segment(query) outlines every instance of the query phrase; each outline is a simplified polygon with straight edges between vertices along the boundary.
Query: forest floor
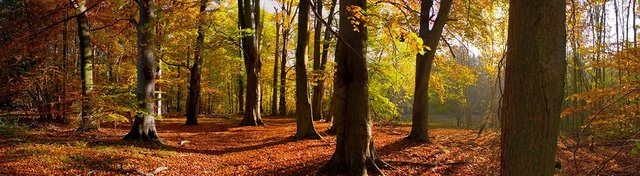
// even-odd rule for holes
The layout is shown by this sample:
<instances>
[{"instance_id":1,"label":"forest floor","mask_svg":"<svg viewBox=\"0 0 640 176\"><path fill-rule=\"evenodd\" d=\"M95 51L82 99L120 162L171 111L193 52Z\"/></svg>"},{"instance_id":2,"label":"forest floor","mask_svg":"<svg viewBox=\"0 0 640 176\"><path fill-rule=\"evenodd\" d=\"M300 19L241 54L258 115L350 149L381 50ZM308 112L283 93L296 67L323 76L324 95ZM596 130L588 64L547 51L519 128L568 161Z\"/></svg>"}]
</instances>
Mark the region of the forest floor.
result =
<instances>
[{"instance_id":1,"label":"forest floor","mask_svg":"<svg viewBox=\"0 0 640 176\"><path fill-rule=\"evenodd\" d=\"M62 127L50 124L24 130L14 129L0 129L0 175L114 175L123 170L136 169L147 171L163 166L169 167L158 175L313 175L331 158L335 145L335 136L325 134L331 123L316 122L315 126L324 138L320 140L310 140L296 141L291 138L295 131L295 119L282 117L262 117L268 126L248 127L238 127L240 116L231 119L217 118L199 118L200 126L184 126L184 118L166 118L157 124L159 135L164 140L164 145L152 145L124 142L120 140L129 130L129 125L103 124L100 131L81 134L75 133L74 129ZM374 128L374 135L375 148L382 159L392 165L395 169L382 170L386 175L496 175L499 167L499 134L494 131L488 131L478 138L476 131L469 130L440 128L429 131L434 144L421 144L403 140L410 130L410 126L375 123ZM603 168L600 174L640 175L640 159L628 155L624 153L615 155ZM596 147L596 153L584 151L578 153L578 158L582 158L578 164L585 167L580 171L585 173L591 169L594 174L599 170L597 166L609 156L614 156L617 150ZM561 145L558 160L565 169L557 170L560 175L572 175L573 167L572 150Z\"/></svg>"}]
</instances>

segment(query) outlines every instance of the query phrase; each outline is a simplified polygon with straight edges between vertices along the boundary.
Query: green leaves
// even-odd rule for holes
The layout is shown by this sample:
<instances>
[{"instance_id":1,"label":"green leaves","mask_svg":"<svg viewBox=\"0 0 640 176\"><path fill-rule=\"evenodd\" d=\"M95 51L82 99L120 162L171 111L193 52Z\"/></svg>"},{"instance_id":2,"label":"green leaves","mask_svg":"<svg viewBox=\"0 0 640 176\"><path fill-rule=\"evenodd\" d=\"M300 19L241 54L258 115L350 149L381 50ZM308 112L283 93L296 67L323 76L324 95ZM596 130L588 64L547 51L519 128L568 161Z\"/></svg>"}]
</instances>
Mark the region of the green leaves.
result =
<instances>
[{"instance_id":1,"label":"green leaves","mask_svg":"<svg viewBox=\"0 0 640 176\"><path fill-rule=\"evenodd\" d=\"M640 145L640 141L635 141L635 144L631 151L631 155L633 156L637 156L639 155Z\"/></svg>"}]
</instances>

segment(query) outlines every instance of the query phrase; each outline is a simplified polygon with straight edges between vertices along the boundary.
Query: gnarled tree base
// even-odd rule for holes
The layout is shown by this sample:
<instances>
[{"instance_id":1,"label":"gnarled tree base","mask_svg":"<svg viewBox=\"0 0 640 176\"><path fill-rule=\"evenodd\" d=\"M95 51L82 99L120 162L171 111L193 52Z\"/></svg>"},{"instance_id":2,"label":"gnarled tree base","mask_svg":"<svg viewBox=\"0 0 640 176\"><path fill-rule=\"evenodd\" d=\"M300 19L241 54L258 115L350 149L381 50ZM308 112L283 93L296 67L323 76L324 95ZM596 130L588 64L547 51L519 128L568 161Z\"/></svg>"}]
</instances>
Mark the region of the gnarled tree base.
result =
<instances>
[{"instance_id":1,"label":"gnarled tree base","mask_svg":"<svg viewBox=\"0 0 640 176\"><path fill-rule=\"evenodd\" d=\"M262 120L261 118L256 119L250 118L244 118L240 125L241 126L257 126L262 125L262 126L266 125Z\"/></svg>"},{"instance_id":2,"label":"gnarled tree base","mask_svg":"<svg viewBox=\"0 0 640 176\"><path fill-rule=\"evenodd\" d=\"M187 120L185 124L186 125L195 126L199 125L197 121L198 120L190 120L188 117Z\"/></svg>"},{"instance_id":3,"label":"gnarled tree base","mask_svg":"<svg viewBox=\"0 0 640 176\"><path fill-rule=\"evenodd\" d=\"M132 129L124 138L123 136L123 140L130 141L138 141L156 143L162 143L162 141L159 137L155 131L151 133L142 133L134 132Z\"/></svg>"},{"instance_id":4,"label":"gnarled tree base","mask_svg":"<svg viewBox=\"0 0 640 176\"><path fill-rule=\"evenodd\" d=\"M162 141L159 137L156 130L153 117L149 116L144 116L146 117L136 117L136 119L132 128L127 135L123 137L123 140L132 141L138 141L156 143L162 143Z\"/></svg>"},{"instance_id":5,"label":"gnarled tree base","mask_svg":"<svg viewBox=\"0 0 640 176\"><path fill-rule=\"evenodd\" d=\"M410 135L405 138L405 140L407 140L415 142L430 144L432 144L432 143L427 134L423 134L414 132L411 132Z\"/></svg>"},{"instance_id":6,"label":"gnarled tree base","mask_svg":"<svg viewBox=\"0 0 640 176\"><path fill-rule=\"evenodd\" d=\"M389 169L394 170L396 169L389 164L380 159L375 153L375 149L372 148L370 151L370 155L367 157L366 161L362 167L356 168L352 167L351 170L347 167L347 162L343 154L335 153L334 154L327 164L324 165L318 173L318 175L332 175L330 176L342 174L353 175L367 175L367 171L371 172L374 175L384 175L380 169ZM373 141L370 145L373 146Z\"/></svg>"}]
</instances>

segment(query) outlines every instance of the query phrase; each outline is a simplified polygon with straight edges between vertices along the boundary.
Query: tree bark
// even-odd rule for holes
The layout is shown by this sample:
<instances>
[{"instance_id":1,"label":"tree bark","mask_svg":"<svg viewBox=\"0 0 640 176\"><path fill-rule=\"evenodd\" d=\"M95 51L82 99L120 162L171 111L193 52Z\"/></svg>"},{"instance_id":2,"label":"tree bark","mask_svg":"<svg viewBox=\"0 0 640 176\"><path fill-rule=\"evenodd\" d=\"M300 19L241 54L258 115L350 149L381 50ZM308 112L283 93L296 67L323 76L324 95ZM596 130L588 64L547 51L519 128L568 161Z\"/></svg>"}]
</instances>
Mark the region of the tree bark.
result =
<instances>
[{"instance_id":1,"label":"tree bark","mask_svg":"<svg viewBox=\"0 0 640 176\"><path fill-rule=\"evenodd\" d=\"M438 14L432 29L429 31L430 21L430 17L429 15L430 9L433 5L433 0L422 1L421 6L420 29L419 36L430 49L430 50L425 49L425 54L417 54L416 59L416 67L415 85L412 118L412 129L407 139L420 142L431 143L431 142L428 136L428 105L429 101L428 92L430 74L436 50L449 14L452 4L452 0L441 0L439 7Z\"/></svg>"},{"instance_id":2,"label":"tree bark","mask_svg":"<svg viewBox=\"0 0 640 176\"><path fill-rule=\"evenodd\" d=\"M64 23L64 29L62 35L63 44L62 63L62 68L63 80L67 80L67 67L68 51L69 53L68 46L68 23L66 20ZM62 112L60 118L60 122L64 124L67 124L67 111L68 107L67 98L67 83L65 82L63 83L62 84L62 102L61 100L62 108ZM67 17L68 19L68 15L66 15Z\"/></svg>"},{"instance_id":3,"label":"tree bark","mask_svg":"<svg viewBox=\"0 0 640 176\"><path fill-rule=\"evenodd\" d=\"M313 67L316 77L321 79L314 79L317 84L313 86L312 111L313 109L313 120L316 121L323 119L322 109L323 88L319 85L322 78L319 74L321 74L323 70L324 65L321 61L321 34L322 30L321 29L322 25L320 21L322 20L323 0L316 0L315 4L316 6L316 13L317 15L315 19L314 44L313 63Z\"/></svg>"},{"instance_id":4,"label":"tree bark","mask_svg":"<svg viewBox=\"0 0 640 176\"><path fill-rule=\"evenodd\" d=\"M185 125L198 125L197 117L199 112L200 101L201 95L201 83L202 61L201 54L204 43L204 20L200 19L198 26L196 42L196 46L194 56L194 61L190 71L191 78L189 80L189 93L187 103L186 121ZM201 0L200 9L200 17L205 14L206 6L209 0Z\"/></svg>"},{"instance_id":5,"label":"tree bark","mask_svg":"<svg viewBox=\"0 0 640 176\"><path fill-rule=\"evenodd\" d=\"M312 109L309 98L308 81L306 70L307 53L306 51L309 40L308 38L309 34L308 30L309 14L310 6L308 0L301 0L299 3L298 31L296 53L296 63L295 67L296 71L296 125L297 129L294 137L296 140L303 139L321 139L321 136L317 132L313 126L313 120Z\"/></svg>"},{"instance_id":6,"label":"tree bark","mask_svg":"<svg viewBox=\"0 0 640 176\"><path fill-rule=\"evenodd\" d=\"M237 82L238 80L238 88L237 101L239 114L244 114L244 87L245 89L244 83L244 79L240 73L238 73Z\"/></svg>"},{"instance_id":7,"label":"tree bark","mask_svg":"<svg viewBox=\"0 0 640 176\"><path fill-rule=\"evenodd\" d=\"M341 44L337 48L336 55L337 65L337 69L335 82L336 90L335 94L336 98L335 103L336 111L335 120L337 132L336 137L336 148L331 160L320 170L321 174L336 175L342 173L346 173L346 175L367 175L367 168L369 168L377 175L382 174L377 165L384 163L376 156L373 143L372 132L372 120L368 114L369 110L368 95L368 79L366 53L367 30L364 22L354 26L347 17L353 15L354 11L348 12L347 8L354 9L357 7L361 8L362 12L366 11L366 0L344 0L340 2L340 12L339 35Z\"/></svg>"},{"instance_id":8,"label":"tree bark","mask_svg":"<svg viewBox=\"0 0 640 176\"><path fill-rule=\"evenodd\" d=\"M278 115L278 105L277 107L278 99L278 67L279 65L278 60L280 56L280 32L282 24L278 21L276 21L276 26L275 51L274 62L273 77L273 81L271 109L271 115ZM275 13L276 15L280 12L276 11Z\"/></svg>"},{"instance_id":9,"label":"tree bark","mask_svg":"<svg viewBox=\"0 0 640 176\"><path fill-rule=\"evenodd\" d=\"M253 0L239 0L238 8L240 19L240 29L255 29L257 32L251 35L246 35L242 37L242 45L244 52L244 57L245 69L247 77L246 90L246 98L244 118L240 125L243 126L251 126L264 125L260 115L260 83L259 83L261 64L258 48L258 43L260 26L257 22L259 17L259 13L253 11L259 11L259 1Z\"/></svg>"},{"instance_id":10,"label":"tree bark","mask_svg":"<svg viewBox=\"0 0 640 176\"><path fill-rule=\"evenodd\" d=\"M79 46L80 62L80 71L82 83L82 89L81 93L82 97L81 114L81 119L80 126L78 131L87 131L97 129L97 125L93 121L93 116L91 103L91 99L89 95L93 90L93 79L92 64L93 56L91 50L90 41L89 26L87 17L85 12L87 7L85 7L86 1L84 0L80 0L79 2L75 2L75 4L78 14L76 18L78 27Z\"/></svg>"},{"instance_id":11,"label":"tree bark","mask_svg":"<svg viewBox=\"0 0 640 176\"><path fill-rule=\"evenodd\" d=\"M564 85L566 70L566 52L565 1L557 0L510 0L509 23L507 44L505 90L503 96L501 115L501 175L553 175L562 102L564 97Z\"/></svg>"},{"instance_id":12,"label":"tree bark","mask_svg":"<svg viewBox=\"0 0 640 176\"><path fill-rule=\"evenodd\" d=\"M139 0L139 11L140 17L137 25L138 45L137 81L137 86L138 86L136 95L140 110L144 111L136 114L133 126L129 133L124 138L124 140L138 140L148 142L161 142L156 130L155 124L153 104L152 100L155 86L155 77L156 61L154 58L153 37L154 34L152 30L149 26L154 24L153 21L155 17L154 12L155 10L153 0Z\"/></svg>"},{"instance_id":13,"label":"tree bark","mask_svg":"<svg viewBox=\"0 0 640 176\"><path fill-rule=\"evenodd\" d=\"M287 114L286 103L286 71L287 51L287 44L288 36L290 29L283 29L282 60L281 58L280 69L280 80L279 101L279 115L285 115Z\"/></svg>"},{"instance_id":14,"label":"tree bark","mask_svg":"<svg viewBox=\"0 0 640 176\"><path fill-rule=\"evenodd\" d=\"M322 44L321 62L319 70L321 71L324 77L326 66L327 61L328 63L328 54L330 43L332 39L331 26L333 23L335 9L337 0L332 0L331 7L328 16L327 24L330 25L325 26L324 37ZM319 79L315 88L314 86L314 90L324 90L325 84L325 79ZM332 109L330 104L328 117L321 117L327 122L331 122L333 117ZM323 102L322 98L324 95L324 91L317 91L320 98L317 103L320 108L322 107L322 102ZM319 114L322 115L322 111L319 111ZM314 96L316 96L315 93L314 91Z\"/></svg>"},{"instance_id":15,"label":"tree bark","mask_svg":"<svg viewBox=\"0 0 640 176\"><path fill-rule=\"evenodd\" d=\"M176 112L181 112L182 109L181 108L182 90L182 86L181 85L177 85L176 100ZM177 79L180 79L181 75L181 69L180 67L176 67L177 71Z\"/></svg>"}]
</instances>

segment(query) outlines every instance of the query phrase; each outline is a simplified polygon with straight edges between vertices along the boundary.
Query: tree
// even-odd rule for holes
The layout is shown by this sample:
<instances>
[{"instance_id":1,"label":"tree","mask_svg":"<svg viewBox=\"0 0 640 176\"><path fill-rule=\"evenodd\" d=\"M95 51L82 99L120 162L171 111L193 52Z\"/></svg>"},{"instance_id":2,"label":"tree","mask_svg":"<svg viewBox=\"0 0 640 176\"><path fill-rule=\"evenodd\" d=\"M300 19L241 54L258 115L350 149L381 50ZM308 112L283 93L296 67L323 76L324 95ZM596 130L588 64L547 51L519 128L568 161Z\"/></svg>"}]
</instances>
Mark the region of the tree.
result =
<instances>
[{"instance_id":1,"label":"tree","mask_svg":"<svg viewBox=\"0 0 640 176\"><path fill-rule=\"evenodd\" d=\"M282 17L277 9L273 8L275 9L275 19L276 23L275 27L276 29L275 46L275 50L273 75L273 81L271 109L271 115L278 115L278 106L277 108L278 98L278 67L279 63L278 62L280 51L280 41L279 43L280 36L280 32L282 24Z\"/></svg>"},{"instance_id":2,"label":"tree","mask_svg":"<svg viewBox=\"0 0 640 176\"><path fill-rule=\"evenodd\" d=\"M332 157L320 172L335 175L339 173L345 172L349 175L366 175L368 167L377 174L382 174L377 165L387 166L376 156L372 135L372 121L369 115L368 90L368 80L366 52L367 33L367 29L364 22L366 18L363 13L367 8L366 0L344 0L340 2L339 14L340 18L339 23L339 44L336 52L337 70L335 77L335 125L337 130L336 137L336 148Z\"/></svg>"},{"instance_id":3,"label":"tree","mask_svg":"<svg viewBox=\"0 0 640 176\"><path fill-rule=\"evenodd\" d=\"M503 96L501 114L501 175L553 175L561 109L564 93L564 85L566 70L566 58L565 1L559 0L510 0L508 33L505 77L505 88Z\"/></svg>"},{"instance_id":4,"label":"tree","mask_svg":"<svg viewBox=\"0 0 640 176\"><path fill-rule=\"evenodd\" d=\"M85 7L86 1L84 0L74 1L74 5L78 14L76 17L78 27L79 47L79 55L81 64L80 69L81 78L82 82L82 89L81 93L82 97L81 114L81 119L80 126L78 131L85 131L95 129L98 127L93 121L93 117L91 104L91 99L89 95L93 90L93 77L92 64L93 56L91 50L91 46L88 20L86 14L87 8Z\"/></svg>"},{"instance_id":5,"label":"tree","mask_svg":"<svg viewBox=\"0 0 640 176\"><path fill-rule=\"evenodd\" d=\"M153 142L161 142L156 130L154 117L153 98L155 84L156 62L154 58L154 45L152 40L154 36L153 28L151 27L154 23L155 17L154 13L155 9L153 0L139 0L137 1L139 8L139 19L136 26L138 38L137 84L137 90L136 95L139 106L141 112L136 113L134 123L131 130L124 138L126 140L139 140Z\"/></svg>"},{"instance_id":6,"label":"tree","mask_svg":"<svg viewBox=\"0 0 640 176\"><path fill-rule=\"evenodd\" d=\"M434 0L430 0L421 2L421 11L419 37L422 39L427 47L425 53L419 53L416 57L416 68L415 85L412 118L412 126L411 131L407 139L422 142L430 143L428 136L428 104L429 99L428 94L429 80L436 50L442 34L445 25L448 19L448 15L452 5L452 0L442 0L433 27L429 30L430 22L430 16L431 8L433 5Z\"/></svg>"},{"instance_id":7,"label":"tree","mask_svg":"<svg viewBox=\"0 0 640 176\"><path fill-rule=\"evenodd\" d=\"M307 0L300 0L299 5L298 30L296 52L296 63L295 67L296 73L296 125L297 129L294 138L297 139L321 139L321 136L317 132L313 126L313 119L311 106L309 97L308 82L306 65L307 57L306 52L308 41L308 28L310 4Z\"/></svg>"},{"instance_id":8,"label":"tree","mask_svg":"<svg viewBox=\"0 0 640 176\"><path fill-rule=\"evenodd\" d=\"M201 53L204 43L204 22L203 15L207 13L205 11L207 6L208 0L201 0L200 9L200 14L197 32L196 45L193 64L190 69L190 73L191 77L189 80L189 93L187 102L186 121L186 125L198 125L197 117L199 112L200 97L201 87L200 82L201 84L202 60Z\"/></svg>"},{"instance_id":9,"label":"tree","mask_svg":"<svg viewBox=\"0 0 640 176\"><path fill-rule=\"evenodd\" d=\"M292 30L293 22L297 13L293 12L292 8L293 6L293 1L282 1L282 14L283 18L282 31L282 40L283 38L282 47L282 58L280 64L280 79L279 102L279 115L287 115L286 104L286 75L287 69L286 65L288 52L287 48L287 44L291 30Z\"/></svg>"},{"instance_id":10,"label":"tree","mask_svg":"<svg viewBox=\"0 0 640 176\"><path fill-rule=\"evenodd\" d=\"M259 7L260 3L259 0L238 0L238 8L240 27L243 31L250 30L251 34L242 35L242 44L246 75L247 75L246 90L246 97L244 117L241 126L249 126L264 125L260 115L260 86L259 82L260 77L261 63L257 45L258 45L260 28L259 21L260 17L259 13L260 9Z\"/></svg>"},{"instance_id":11,"label":"tree","mask_svg":"<svg viewBox=\"0 0 640 176\"><path fill-rule=\"evenodd\" d=\"M321 31L322 23L321 25L322 16L323 4L322 0L316 0L315 4L316 6L314 10L317 16L315 22L314 41L313 64L313 70L317 73L324 70L324 65L325 64L321 65L321 35L322 29ZM313 86L313 96L312 100L313 120L317 121L323 119L322 112L322 106L323 90L319 83L320 83L317 78L317 84ZM327 23L330 24L332 23Z\"/></svg>"}]
</instances>

